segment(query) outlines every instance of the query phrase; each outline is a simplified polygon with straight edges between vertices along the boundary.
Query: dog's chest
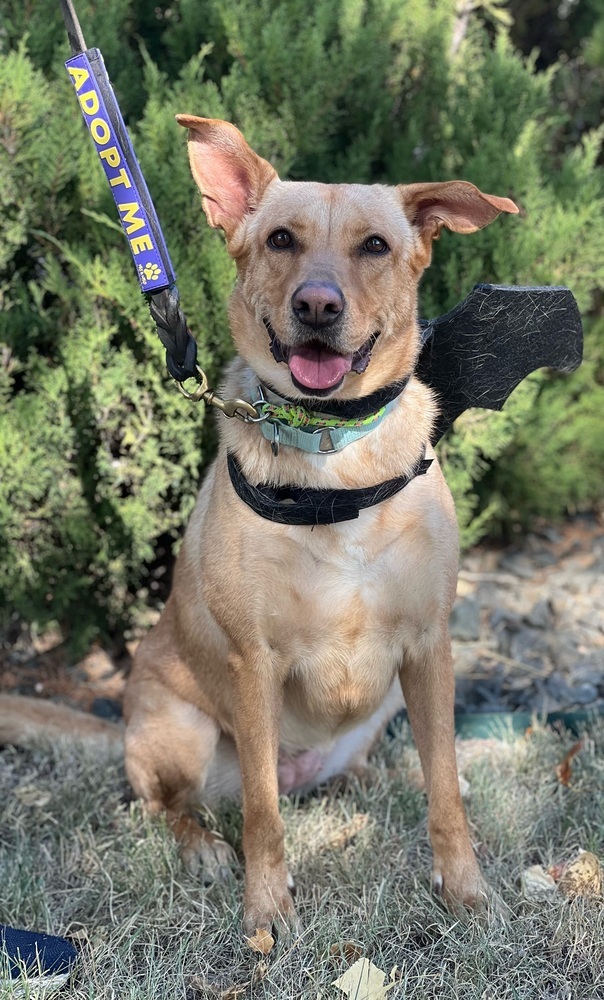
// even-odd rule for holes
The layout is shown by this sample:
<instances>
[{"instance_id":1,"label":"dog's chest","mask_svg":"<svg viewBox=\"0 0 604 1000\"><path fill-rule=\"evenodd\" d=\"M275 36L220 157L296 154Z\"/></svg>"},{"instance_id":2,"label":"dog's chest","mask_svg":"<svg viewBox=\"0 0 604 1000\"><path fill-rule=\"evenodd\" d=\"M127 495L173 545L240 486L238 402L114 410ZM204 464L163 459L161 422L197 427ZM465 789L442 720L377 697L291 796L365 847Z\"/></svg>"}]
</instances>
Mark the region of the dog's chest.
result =
<instances>
[{"instance_id":1,"label":"dog's chest","mask_svg":"<svg viewBox=\"0 0 604 1000\"><path fill-rule=\"evenodd\" d=\"M375 532L368 532L366 524L326 535L316 528L310 537L287 539L281 548L272 552L270 560L278 585L271 588L270 602L264 609L264 627L270 645L290 667L286 691L286 711L331 732L368 716L381 704L398 669L406 643L412 641L418 604L416 596L411 593L409 567L396 536L376 544Z\"/></svg>"}]
</instances>

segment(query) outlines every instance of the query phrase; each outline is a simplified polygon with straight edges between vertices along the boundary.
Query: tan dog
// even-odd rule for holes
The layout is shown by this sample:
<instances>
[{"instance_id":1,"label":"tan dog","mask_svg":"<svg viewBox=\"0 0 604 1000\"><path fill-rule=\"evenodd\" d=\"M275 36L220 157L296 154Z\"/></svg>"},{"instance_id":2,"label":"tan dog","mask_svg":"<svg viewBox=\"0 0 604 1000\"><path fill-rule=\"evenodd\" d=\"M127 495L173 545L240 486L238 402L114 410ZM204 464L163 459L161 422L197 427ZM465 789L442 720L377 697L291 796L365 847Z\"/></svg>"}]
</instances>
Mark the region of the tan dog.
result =
<instances>
[{"instance_id":1,"label":"tan dog","mask_svg":"<svg viewBox=\"0 0 604 1000\"><path fill-rule=\"evenodd\" d=\"M221 417L219 454L207 475L178 558L172 593L160 621L140 645L126 696L126 768L134 790L155 812L166 811L190 863L198 859L211 869L229 861L231 849L192 817L195 804L242 792L246 870L244 932L296 924L277 798L280 791L307 789L333 775L362 769L377 737L405 699L426 780L435 887L449 902L474 906L484 899L486 886L473 853L459 792L454 749L453 710L454 686L448 620L456 588L458 541L453 502L437 463L390 499L362 511L357 519L317 527L274 523L250 509L235 492L227 470L227 452L235 456L248 483L343 489L367 487L410 473L424 456L436 409L430 391L412 376L418 353L417 286L442 226L465 234L485 226L502 211L517 212L512 201L483 194L466 181L393 187L281 182L270 164L256 155L233 125L182 115L177 121L189 129L190 163L210 226L223 228L238 273L230 308L231 329L238 355L226 374L225 394L256 401L260 383L269 399L296 399L312 411L311 399L353 400L411 375L408 384L377 428L333 454L310 454L294 446L282 446L277 456L259 426Z\"/></svg>"},{"instance_id":2,"label":"tan dog","mask_svg":"<svg viewBox=\"0 0 604 1000\"><path fill-rule=\"evenodd\" d=\"M319 415L320 453L308 450L309 436L276 448L274 423L263 425L219 417L221 445L201 491L177 561L172 592L159 623L140 644L126 694L126 771L134 789L154 813L166 812L191 867L201 862L210 875L231 860L233 850L194 818L195 805L242 793L246 871L244 932L296 926L278 805L279 792L309 789L335 775L362 770L374 742L405 699L427 785L434 888L451 904L482 905L487 889L473 853L458 786L453 729L454 686L448 620L456 589L458 538L452 499L429 444L436 409L431 391L412 376L420 347L416 288L442 226L466 234L485 226L502 211L517 212L511 200L485 195L466 181L391 187L281 182L270 164L254 154L236 128L225 122L178 116L189 132L190 161L209 224L223 229L239 274L229 312L238 355L226 374L226 395L254 402L261 392L278 406L291 399ZM373 504L346 521L318 525L277 523L251 509L234 488L228 465L229 455L249 485L300 487L304 497L319 489L338 489L346 500L354 491L408 476L406 488L372 491ZM20 744L44 729L39 704L0 698L0 736ZM331 412L363 406L375 397L378 411L338 450L331 451L332 431L321 426ZM69 729L58 708L50 717L56 731ZM385 413L381 391L396 388ZM84 717L70 731L89 732Z\"/></svg>"}]
</instances>

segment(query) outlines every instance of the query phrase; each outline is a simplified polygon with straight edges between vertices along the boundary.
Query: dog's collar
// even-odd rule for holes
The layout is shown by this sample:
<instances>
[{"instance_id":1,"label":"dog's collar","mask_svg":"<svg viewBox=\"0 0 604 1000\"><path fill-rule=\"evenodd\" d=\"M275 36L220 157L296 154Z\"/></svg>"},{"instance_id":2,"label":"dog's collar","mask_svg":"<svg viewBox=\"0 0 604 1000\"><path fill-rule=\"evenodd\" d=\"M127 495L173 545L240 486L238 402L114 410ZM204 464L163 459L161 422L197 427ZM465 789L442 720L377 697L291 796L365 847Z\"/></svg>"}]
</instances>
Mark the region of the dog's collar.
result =
<instances>
[{"instance_id":1,"label":"dog's collar","mask_svg":"<svg viewBox=\"0 0 604 1000\"><path fill-rule=\"evenodd\" d=\"M299 399L295 400L281 394L267 383L258 387L258 398L253 403L259 414L257 422L264 437L271 442L274 454L278 454L281 444L313 454L331 454L362 438L376 428L390 411L408 383L407 378L382 388L368 396L352 400L326 400L310 399L308 408ZM277 397L277 401L267 400L264 389Z\"/></svg>"},{"instance_id":2,"label":"dog's collar","mask_svg":"<svg viewBox=\"0 0 604 1000\"><path fill-rule=\"evenodd\" d=\"M230 452L227 457L228 469L232 484L239 497L256 513L270 521L291 525L327 525L358 518L360 510L387 500L399 492L415 478L426 473L432 463L432 459L427 459L423 456L408 475L394 478L374 486L360 489L312 489L305 487L288 486L274 487L264 483L253 486L245 477L235 456Z\"/></svg>"},{"instance_id":3,"label":"dog's collar","mask_svg":"<svg viewBox=\"0 0 604 1000\"><path fill-rule=\"evenodd\" d=\"M384 386L367 396L349 400L313 398L309 397L303 401L306 408L313 413L328 413L331 417L346 420L361 420L366 419L397 398L406 387L409 381L409 375L403 379ZM299 399L292 399L279 392L266 381L263 387L289 404L301 406L303 402Z\"/></svg>"},{"instance_id":4,"label":"dog's collar","mask_svg":"<svg viewBox=\"0 0 604 1000\"><path fill-rule=\"evenodd\" d=\"M338 451L368 434L378 426L395 404L395 399L365 417L352 417L348 419L328 413L320 413L312 409L308 409L297 402L288 401L286 397L278 397L278 401L267 400L260 385L258 391L259 398L253 402L260 416L258 423L263 436L271 442L274 454L278 454L280 445L286 445L313 454L330 454Z\"/></svg>"}]
</instances>

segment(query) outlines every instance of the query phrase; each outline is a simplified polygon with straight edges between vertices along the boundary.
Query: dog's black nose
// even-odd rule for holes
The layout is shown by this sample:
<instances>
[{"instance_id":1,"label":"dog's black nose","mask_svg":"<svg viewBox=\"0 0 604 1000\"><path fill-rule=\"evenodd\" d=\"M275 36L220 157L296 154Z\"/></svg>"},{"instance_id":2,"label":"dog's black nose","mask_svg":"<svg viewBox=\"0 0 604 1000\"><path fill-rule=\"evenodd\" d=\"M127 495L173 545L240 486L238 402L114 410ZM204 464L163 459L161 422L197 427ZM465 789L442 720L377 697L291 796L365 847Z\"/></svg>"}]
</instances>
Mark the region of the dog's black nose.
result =
<instances>
[{"instance_id":1,"label":"dog's black nose","mask_svg":"<svg viewBox=\"0 0 604 1000\"><path fill-rule=\"evenodd\" d=\"M326 282L311 281L304 283L298 287L292 296L292 307L295 314L301 322L316 329L333 324L345 307L343 293L336 285Z\"/></svg>"}]
</instances>

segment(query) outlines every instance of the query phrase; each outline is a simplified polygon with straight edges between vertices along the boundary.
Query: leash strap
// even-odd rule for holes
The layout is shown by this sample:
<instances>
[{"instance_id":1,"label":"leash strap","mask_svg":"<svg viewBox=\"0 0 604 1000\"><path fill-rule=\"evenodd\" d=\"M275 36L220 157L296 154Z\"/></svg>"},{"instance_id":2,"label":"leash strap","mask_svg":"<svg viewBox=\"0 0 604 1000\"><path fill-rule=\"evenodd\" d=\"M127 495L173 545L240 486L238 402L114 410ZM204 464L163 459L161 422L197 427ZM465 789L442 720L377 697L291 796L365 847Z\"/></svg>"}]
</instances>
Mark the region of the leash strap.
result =
<instances>
[{"instance_id":1,"label":"leash strap","mask_svg":"<svg viewBox=\"0 0 604 1000\"><path fill-rule=\"evenodd\" d=\"M146 297L161 340L166 350L166 363L170 374L178 383L197 375L197 345L187 326L186 319L179 305L179 297L175 282L175 274L156 211L131 142L105 67L101 52L95 48L87 48L72 0L61 0L62 12L73 56L65 64L76 92L85 123L90 133L112 192L121 224L127 238L141 289Z\"/></svg>"},{"instance_id":2,"label":"leash strap","mask_svg":"<svg viewBox=\"0 0 604 1000\"><path fill-rule=\"evenodd\" d=\"M174 284L175 275L156 212L131 143L99 50L92 48L74 55L65 64L76 92L85 123L90 133L112 192L122 227L125 233L134 262L139 283L143 292L159 291Z\"/></svg>"},{"instance_id":3,"label":"leash strap","mask_svg":"<svg viewBox=\"0 0 604 1000\"><path fill-rule=\"evenodd\" d=\"M358 518L361 510L380 503L394 496L418 476L426 474L432 463L432 459L421 458L409 475L391 479L371 487L360 489L316 489L292 486L273 487L265 483L254 486L246 479L235 456L230 452L227 457L228 469L232 485L240 498L256 513L270 521L291 525L320 525L333 524Z\"/></svg>"}]
</instances>

